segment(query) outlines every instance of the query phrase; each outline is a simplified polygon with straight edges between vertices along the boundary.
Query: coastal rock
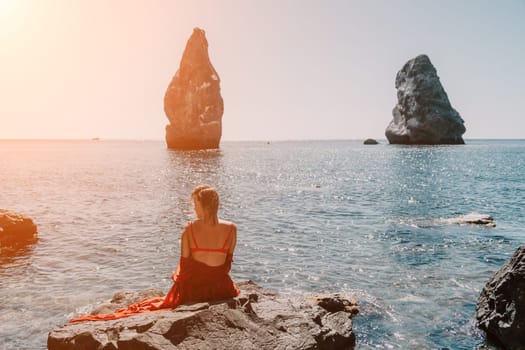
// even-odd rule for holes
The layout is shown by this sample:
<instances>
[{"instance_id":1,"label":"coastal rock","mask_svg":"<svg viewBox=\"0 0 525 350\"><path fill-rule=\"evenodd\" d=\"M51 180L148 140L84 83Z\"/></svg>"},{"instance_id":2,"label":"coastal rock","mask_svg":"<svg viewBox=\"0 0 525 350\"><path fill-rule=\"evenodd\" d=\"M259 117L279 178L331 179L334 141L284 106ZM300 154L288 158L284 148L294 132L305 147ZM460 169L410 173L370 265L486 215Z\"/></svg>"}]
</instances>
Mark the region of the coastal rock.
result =
<instances>
[{"instance_id":1,"label":"coastal rock","mask_svg":"<svg viewBox=\"0 0 525 350\"><path fill-rule=\"evenodd\" d=\"M95 308L90 314L94 315L97 314L107 314L115 312L119 308L123 308L131 304L137 303L142 300L157 297L161 297L165 294L160 291L153 289L150 289L142 291L136 292L131 292L127 291L121 292L116 293L109 302L103 303Z\"/></svg>"},{"instance_id":2,"label":"coastal rock","mask_svg":"<svg viewBox=\"0 0 525 350\"><path fill-rule=\"evenodd\" d=\"M99 349L161 349L165 350L186 349L255 349L259 350L290 349L353 349L355 345L355 336L352 329L352 318L358 311L356 302L338 294L305 298L280 296L273 292L264 289L252 282L237 283L241 293L238 297L220 302L182 305L175 309L160 312L148 313L112 321L92 321L68 324L50 331L48 337L48 350Z\"/></svg>"},{"instance_id":3,"label":"coastal rock","mask_svg":"<svg viewBox=\"0 0 525 350\"><path fill-rule=\"evenodd\" d=\"M471 213L469 214L463 215L456 218L444 219L445 222L449 224L467 224L480 225L490 227L495 227L496 224L492 216L487 214Z\"/></svg>"},{"instance_id":4,"label":"coastal rock","mask_svg":"<svg viewBox=\"0 0 525 350\"><path fill-rule=\"evenodd\" d=\"M368 145L376 145L379 143L374 139L369 138L367 139L363 142L363 144Z\"/></svg>"},{"instance_id":5,"label":"coastal rock","mask_svg":"<svg viewBox=\"0 0 525 350\"><path fill-rule=\"evenodd\" d=\"M395 84L397 91L398 102L392 111L393 119L386 129L385 134L390 144L464 144L462 136L466 131L463 120L455 109L451 105L435 69L427 55L420 55L407 62L397 74Z\"/></svg>"},{"instance_id":6,"label":"coastal rock","mask_svg":"<svg viewBox=\"0 0 525 350\"><path fill-rule=\"evenodd\" d=\"M22 214L0 208L0 246L14 244L34 239L37 233L37 228L32 219Z\"/></svg>"},{"instance_id":7,"label":"coastal rock","mask_svg":"<svg viewBox=\"0 0 525 350\"><path fill-rule=\"evenodd\" d=\"M525 349L525 244L518 248L512 257L501 268L485 286L478 299L476 316L478 323L478 327L485 331L489 336L498 340L506 349L517 350L521 350Z\"/></svg>"},{"instance_id":8,"label":"coastal rock","mask_svg":"<svg viewBox=\"0 0 525 350\"><path fill-rule=\"evenodd\" d=\"M166 127L166 140L168 148L184 150L211 149L219 148L222 131L222 117L224 109L223 100L220 93L220 78L210 61L208 53L208 43L203 29L195 28L187 43L179 68L169 85L164 98L164 110L170 123Z\"/></svg>"}]
</instances>

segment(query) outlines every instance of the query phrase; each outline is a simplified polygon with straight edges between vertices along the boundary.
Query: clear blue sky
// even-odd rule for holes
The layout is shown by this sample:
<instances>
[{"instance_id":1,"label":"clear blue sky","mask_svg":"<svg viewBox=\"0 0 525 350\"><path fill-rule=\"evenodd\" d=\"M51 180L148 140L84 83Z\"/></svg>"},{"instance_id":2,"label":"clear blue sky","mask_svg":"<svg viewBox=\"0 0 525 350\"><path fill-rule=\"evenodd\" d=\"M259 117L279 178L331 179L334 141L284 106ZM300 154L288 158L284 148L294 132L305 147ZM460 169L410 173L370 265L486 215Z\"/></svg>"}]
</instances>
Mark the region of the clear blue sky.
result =
<instances>
[{"instance_id":1,"label":"clear blue sky","mask_svg":"<svg viewBox=\"0 0 525 350\"><path fill-rule=\"evenodd\" d=\"M196 25L206 30L212 62L220 76L225 108L223 119L223 140L351 139L384 138L384 130L392 118L391 111L396 102L395 75L406 61L422 53L427 54L435 66L451 102L465 120L467 131L464 138L525 138L525 0L479 1L400 1L214 0L155 1L139 0L0 0L0 138L74 138L163 139L166 120L163 110L164 92L177 69L187 40Z\"/></svg>"}]
</instances>

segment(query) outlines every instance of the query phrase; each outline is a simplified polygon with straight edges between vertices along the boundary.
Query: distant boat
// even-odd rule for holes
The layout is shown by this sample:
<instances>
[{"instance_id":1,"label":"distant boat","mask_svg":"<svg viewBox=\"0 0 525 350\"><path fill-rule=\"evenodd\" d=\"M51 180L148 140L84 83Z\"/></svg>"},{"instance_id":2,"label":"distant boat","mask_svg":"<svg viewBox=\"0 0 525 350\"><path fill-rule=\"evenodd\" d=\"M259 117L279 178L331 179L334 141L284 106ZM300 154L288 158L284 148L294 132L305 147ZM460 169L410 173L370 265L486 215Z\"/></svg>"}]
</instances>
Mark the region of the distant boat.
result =
<instances>
[{"instance_id":1,"label":"distant boat","mask_svg":"<svg viewBox=\"0 0 525 350\"><path fill-rule=\"evenodd\" d=\"M91 139L93 141L100 141L100 138L96 137Z\"/></svg>"}]
</instances>

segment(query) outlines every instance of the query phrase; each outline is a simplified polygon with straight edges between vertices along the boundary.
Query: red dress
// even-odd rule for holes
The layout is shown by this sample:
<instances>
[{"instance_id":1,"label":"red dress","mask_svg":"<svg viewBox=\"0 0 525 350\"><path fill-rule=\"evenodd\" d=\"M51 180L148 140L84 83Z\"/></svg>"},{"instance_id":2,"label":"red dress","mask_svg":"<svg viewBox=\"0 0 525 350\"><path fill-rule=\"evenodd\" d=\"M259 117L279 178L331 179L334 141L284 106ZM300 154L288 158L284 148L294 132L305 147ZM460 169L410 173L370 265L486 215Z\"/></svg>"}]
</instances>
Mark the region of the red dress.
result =
<instances>
[{"instance_id":1,"label":"red dress","mask_svg":"<svg viewBox=\"0 0 525 350\"><path fill-rule=\"evenodd\" d=\"M165 297L150 298L117 310L111 314L86 315L70 320L70 322L74 322L104 320L112 320L130 316L146 312L151 312L171 308L175 308L181 304L199 302L223 300L235 297L239 294L239 290L229 276L233 256L227 252L226 247L231 237L229 236L222 249L213 249L199 248L196 243L193 231L191 233L195 244L195 248L191 248L192 252L199 251L212 251L226 253L226 260L223 265L215 266L210 266L190 258L181 257L179 264L179 272L175 279L174 283L170 290Z\"/></svg>"}]
</instances>

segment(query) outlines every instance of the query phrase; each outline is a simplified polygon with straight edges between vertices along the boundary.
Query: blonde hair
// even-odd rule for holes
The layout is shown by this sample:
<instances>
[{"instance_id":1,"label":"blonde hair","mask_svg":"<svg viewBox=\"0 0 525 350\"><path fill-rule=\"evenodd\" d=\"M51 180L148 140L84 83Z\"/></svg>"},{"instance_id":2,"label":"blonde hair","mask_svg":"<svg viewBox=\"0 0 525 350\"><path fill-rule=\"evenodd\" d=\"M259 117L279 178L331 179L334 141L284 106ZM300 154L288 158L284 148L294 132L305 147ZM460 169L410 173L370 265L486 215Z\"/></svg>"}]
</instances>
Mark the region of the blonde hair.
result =
<instances>
[{"instance_id":1,"label":"blonde hair","mask_svg":"<svg viewBox=\"0 0 525 350\"><path fill-rule=\"evenodd\" d=\"M198 200L202 207L206 215L212 219L214 224L216 224L218 210L219 204L219 195L215 189L208 185L199 185L192 191L192 195L194 199Z\"/></svg>"},{"instance_id":2,"label":"blonde hair","mask_svg":"<svg viewBox=\"0 0 525 350\"><path fill-rule=\"evenodd\" d=\"M192 197L194 196L198 196L199 193L204 189L211 188L211 186L206 184L204 184L196 186L192 192Z\"/></svg>"}]
</instances>

